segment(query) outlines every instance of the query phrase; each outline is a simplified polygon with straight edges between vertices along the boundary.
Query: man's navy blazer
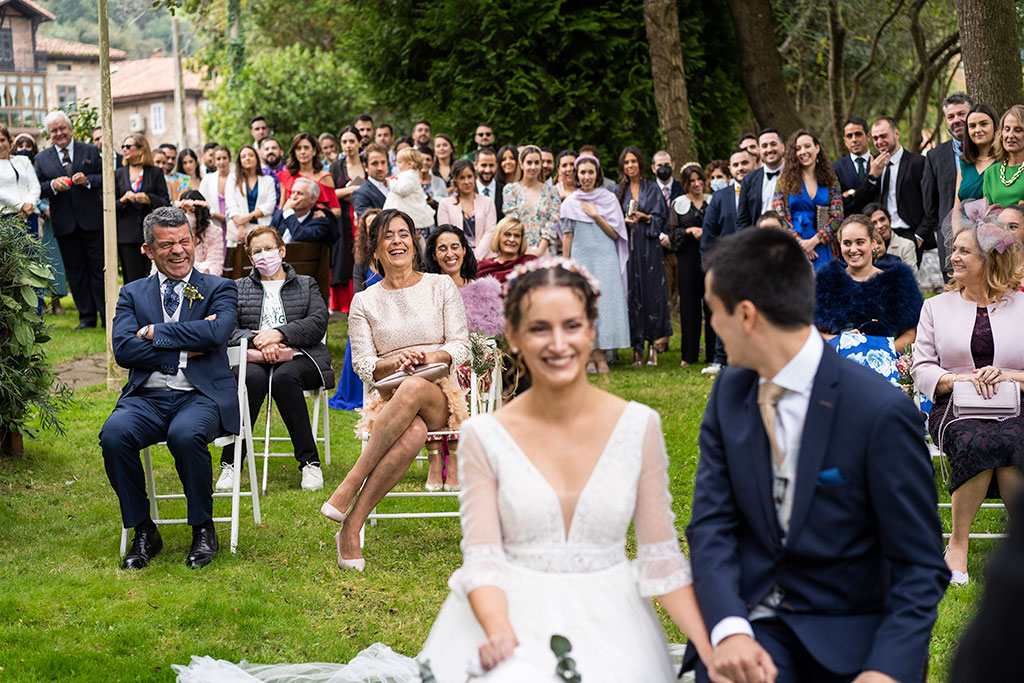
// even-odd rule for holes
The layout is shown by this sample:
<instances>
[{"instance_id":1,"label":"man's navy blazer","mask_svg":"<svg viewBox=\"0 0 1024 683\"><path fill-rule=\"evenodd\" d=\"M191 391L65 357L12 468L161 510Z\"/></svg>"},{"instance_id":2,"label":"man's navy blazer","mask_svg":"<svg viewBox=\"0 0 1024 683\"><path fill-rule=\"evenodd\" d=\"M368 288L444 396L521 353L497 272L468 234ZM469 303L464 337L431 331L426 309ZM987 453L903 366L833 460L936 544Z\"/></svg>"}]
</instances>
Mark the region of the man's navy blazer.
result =
<instances>
[{"instance_id":1,"label":"man's navy blazer","mask_svg":"<svg viewBox=\"0 0 1024 683\"><path fill-rule=\"evenodd\" d=\"M78 224L85 231L102 231L102 208L101 195L102 181L101 158L98 148L90 144L74 141L72 152L72 170L70 175L66 173L54 145L43 150L36 156L35 163L36 174L41 186L41 198L50 200L50 215L55 237L70 234ZM59 177L71 176L79 172L85 173L90 187L74 185L64 192L54 192L49 181Z\"/></svg>"},{"instance_id":2,"label":"man's navy blazer","mask_svg":"<svg viewBox=\"0 0 1024 683\"><path fill-rule=\"evenodd\" d=\"M921 187L924 211L923 216L917 228L917 235L927 242L935 239L934 233L939 230L941 223L952 209L956 198L956 178L959 163L953 145L953 141L949 140L932 149L925 157L925 163L921 181ZM945 252L944 244L938 239L942 257ZM939 263L944 264L946 259L942 258Z\"/></svg>"},{"instance_id":3,"label":"man's navy blazer","mask_svg":"<svg viewBox=\"0 0 1024 683\"><path fill-rule=\"evenodd\" d=\"M849 153L832 162L832 167L839 181L841 190L843 194L844 214L848 216L860 212L868 202L857 198L856 191L862 184L855 164ZM855 190L854 194L849 195L845 194L850 190ZM865 176L869 167L865 164Z\"/></svg>"},{"instance_id":4,"label":"man's navy blazer","mask_svg":"<svg viewBox=\"0 0 1024 683\"><path fill-rule=\"evenodd\" d=\"M226 344L235 328L237 316L237 288L233 281L193 270L189 281L203 298L191 302L183 296L177 323L164 323L159 277L155 274L121 287L113 322L112 337L116 363L130 370L128 380L121 393L122 398L131 395L141 387L153 372L177 373L180 351L196 351L202 354L188 359L183 373L199 392L216 402L220 411L221 425L226 433L237 434L241 425L237 397L237 384L227 358ZM153 340L137 338L136 331L149 324L154 324ZM205 318L216 313L216 319L210 322Z\"/></svg>"},{"instance_id":5,"label":"man's navy blazer","mask_svg":"<svg viewBox=\"0 0 1024 683\"><path fill-rule=\"evenodd\" d=\"M703 221L700 248L701 253L705 253L716 238L732 234L738 230L737 221L737 204L734 184L729 184L724 188L715 192L708 204Z\"/></svg>"},{"instance_id":6,"label":"man's navy blazer","mask_svg":"<svg viewBox=\"0 0 1024 683\"><path fill-rule=\"evenodd\" d=\"M323 211L318 209L313 210L308 218L304 221L300 221L294 213L286 217L281 209L276 209L273 214L270 225L283 237L286 231L290 231L291 242L324 242L333 243L334 240L329 238L337 236L331 234L332 223Z\"/></svg>"},{"instance_id":7,"label":"man's navy blazer","mask_svg":"<svg viewBox=\"0 0 1024 683\"><path fill-rule=\"evenodd\" d=\"M354 211L357 217L361 215L371 208L383 209L385 201L385 195L371 182L367 180L352 194L351 199Z\"/></svg>"},{"instance_id":8,"label":"man's navy blazer","mask_svg":"<svg viewBox=\"0 0 1024 683\"><path fill-rule=\"evenodd\" d=\"M762 188L765 170L763 165L747 174L743 179L741 185L741 190L737 212L737 228L741 229L753 225L761 215L762 197Z\"/></svg>"},{"instance_id":9,"label":"man's navy blazer","mask_svg":"<svg viewBox=\"0 0 1024 683\"><path fill-rule=\"evenodd\" d=\"M757 403L758 374L738 367L725 367L713 385L699 436L700 458L695 482L691 521L687 529L696 595L709 630L729 615L746 619L776 584L785 592L777 617L789 626L813 658L828 669L842 675L874 669L901 681L920 681L928 655L929 638L950 574L943 559L941 532L932 464L924 442L922 416L905 394L869 369L842 358L826 344L814 381L799 452L795 495L789 532L782 541L772 497L771 452Z\"/></svg>"}]
</instances>

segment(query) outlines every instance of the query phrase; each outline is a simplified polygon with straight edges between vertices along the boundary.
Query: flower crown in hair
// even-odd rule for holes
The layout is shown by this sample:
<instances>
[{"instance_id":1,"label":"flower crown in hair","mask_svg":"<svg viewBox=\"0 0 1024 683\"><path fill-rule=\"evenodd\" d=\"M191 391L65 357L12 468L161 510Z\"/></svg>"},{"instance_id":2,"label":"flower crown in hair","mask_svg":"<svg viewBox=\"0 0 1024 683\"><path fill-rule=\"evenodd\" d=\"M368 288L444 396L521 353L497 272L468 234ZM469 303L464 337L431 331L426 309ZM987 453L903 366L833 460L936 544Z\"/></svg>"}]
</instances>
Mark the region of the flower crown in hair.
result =
<instances>
[{"instance_id":1,"label":"flower crown in hair","mask_svg":"<svg viewBox=\"0 0 1024 683\"><path fill-rule=\"evenodd\" d=\"M521 276L535 271L556 268L561 268L569 272L578 274L583 277L596 296L600 296L599 282L586 268L574 261L560 256L545 256L518 265L510 271L505 280L502 296L505 298L516 280Z\"/></svg>"}]
</instances>

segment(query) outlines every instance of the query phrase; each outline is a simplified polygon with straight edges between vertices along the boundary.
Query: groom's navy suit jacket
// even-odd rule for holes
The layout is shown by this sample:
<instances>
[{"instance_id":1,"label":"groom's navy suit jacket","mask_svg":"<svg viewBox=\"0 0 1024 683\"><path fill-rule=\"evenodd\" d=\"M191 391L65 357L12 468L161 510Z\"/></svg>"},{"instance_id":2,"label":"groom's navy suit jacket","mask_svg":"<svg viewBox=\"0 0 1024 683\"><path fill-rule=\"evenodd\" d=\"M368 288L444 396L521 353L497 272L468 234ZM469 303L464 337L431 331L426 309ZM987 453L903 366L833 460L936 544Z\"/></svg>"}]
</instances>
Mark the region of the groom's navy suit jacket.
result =
<instances>
[{"instance_id":1,"label":"groom's navy suit jacket","mask_svg":"<svg viewBox=\"0 0 1024 683\"><path fill-rule=\"evenodd\" d=\"M197 351L203 354L188 359L184 373L198 391L217 403L224 432L237 434L240 426L236 381L227 359L226 344L235 327L237 315L237 287L232 281L193 270L189 281L203 298L196 297L192 304L183 296L177 323L164 323L159 277L155 274L122 287L117 304L112 333L115 357L117 364L130 370L128 381L122 391L122 397L133 394L142 386L153 372L173 373L178 369L180 351ZM149 324L154 324L153 340L138 339L135 332ZM203 320L212 314L218 316L212 321Z\"/></svg>"},{"instance_id":2,"label":"groom's navy suit jacket","mask_svg":"<svg viewBox=\"0 0 1024 683\"><path fill-rule=\"evenodd\" d=\"M729 616L746 618L776 584L786 592L777 614L816 661L839 675L875 669L903 682L920 680L927 656L930 635L950 574L943 560L933 468L924 442L922 416L905 395L873 371L841 358L827 344L815 377L799 451L796 489L789 532L782 541L772 497L771 452L757 403L758 375L752 371L728 366L714 382L699 437L700 454L688 537L697 596L708 630Z\"/></svg>"}]
</instances>

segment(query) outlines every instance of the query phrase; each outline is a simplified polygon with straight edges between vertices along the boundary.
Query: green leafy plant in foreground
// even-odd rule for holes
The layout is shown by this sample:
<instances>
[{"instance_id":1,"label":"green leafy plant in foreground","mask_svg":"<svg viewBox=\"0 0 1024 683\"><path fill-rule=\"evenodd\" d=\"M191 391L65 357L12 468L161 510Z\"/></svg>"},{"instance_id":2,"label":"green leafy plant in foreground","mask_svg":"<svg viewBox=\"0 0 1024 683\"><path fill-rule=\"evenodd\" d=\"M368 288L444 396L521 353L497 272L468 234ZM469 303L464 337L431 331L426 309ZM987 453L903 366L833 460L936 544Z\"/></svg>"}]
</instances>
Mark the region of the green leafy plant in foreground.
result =
<instances>
[{"instance_id":1,"label":"green leafy plant in foreground","mask_svg":"<svg viewBox=\"0 0 1024 683\"><path fill-rule=\"evenodd\" d=\"M40 426L63 433L59 412L70 400L70 389L53 377L42 345L50 339L46 326L37 311L41 293L49 290L52 270L46 261L40 243L26 233L23 220L13 217L0 217L0 435L16 434L33 435L34 431L30 425L36 417Z\"/></svg>"}]
</instances>

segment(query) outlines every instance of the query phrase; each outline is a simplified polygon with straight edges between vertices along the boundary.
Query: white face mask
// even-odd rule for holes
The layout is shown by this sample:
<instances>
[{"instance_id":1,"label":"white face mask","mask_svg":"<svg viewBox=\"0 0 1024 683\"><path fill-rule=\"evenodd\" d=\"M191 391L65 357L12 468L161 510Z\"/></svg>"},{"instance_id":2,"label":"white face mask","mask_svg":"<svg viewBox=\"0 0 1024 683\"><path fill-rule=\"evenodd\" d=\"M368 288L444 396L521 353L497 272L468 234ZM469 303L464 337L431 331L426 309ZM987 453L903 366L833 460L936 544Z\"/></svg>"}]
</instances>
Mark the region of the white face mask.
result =
<instances>
[{"instance_id":1,"label":"white face mask","mask_svg":"<svg viewBox=\"0 0 1024 683\"><path fill-rule=\"evenodd\" d=\"M720 190L725 188L729 183L728 179L724 178L715 178L710 181L710 185L712 192L716 192Z\"/></svg>"}]
</instances>

